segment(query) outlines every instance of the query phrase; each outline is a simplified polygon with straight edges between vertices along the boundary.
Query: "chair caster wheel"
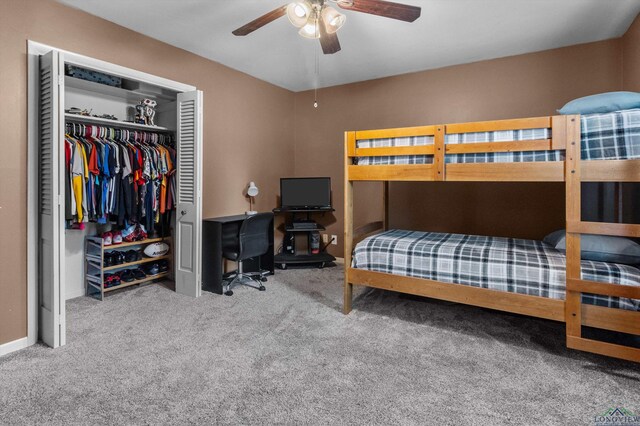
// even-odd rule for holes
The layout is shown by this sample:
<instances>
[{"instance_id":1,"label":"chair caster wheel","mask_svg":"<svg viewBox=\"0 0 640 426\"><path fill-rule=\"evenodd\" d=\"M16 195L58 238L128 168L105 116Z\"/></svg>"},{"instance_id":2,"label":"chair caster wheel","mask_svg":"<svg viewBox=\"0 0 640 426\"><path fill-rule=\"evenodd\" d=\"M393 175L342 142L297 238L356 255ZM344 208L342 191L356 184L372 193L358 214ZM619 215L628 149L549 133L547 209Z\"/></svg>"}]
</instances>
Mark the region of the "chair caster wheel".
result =
<instances>
[{"instance_id":1,"label":"chair caster wheel","mask_svg":"<svg viewBox=\"0 0 640 426\"><path fill-rule=\"evenodd\" d=\"M265 287L261 285L259 288L259 291L266 291L266 288Z\"/></svg>"},{"instance_id":2,"label":"chair caster wheel","mask_svg":"<svg viewBox=\"0 0 640 426\"><path fill-rule=\"evenodd\" d=\"M267 278L265 277L261 277L260 281L261 280L263 282L267 282Z\"/></svg>"},{"instance_id":3,"label":"chair caster wheel","mask_svg":"<svg viewBox=\"0 0 640 426\"><path fill-rule=\"evenodd\" d=\"M224 293L227 296L231 296L233 295L233 291L231 290L229 290Z\"/></svg>"}]
</instances>

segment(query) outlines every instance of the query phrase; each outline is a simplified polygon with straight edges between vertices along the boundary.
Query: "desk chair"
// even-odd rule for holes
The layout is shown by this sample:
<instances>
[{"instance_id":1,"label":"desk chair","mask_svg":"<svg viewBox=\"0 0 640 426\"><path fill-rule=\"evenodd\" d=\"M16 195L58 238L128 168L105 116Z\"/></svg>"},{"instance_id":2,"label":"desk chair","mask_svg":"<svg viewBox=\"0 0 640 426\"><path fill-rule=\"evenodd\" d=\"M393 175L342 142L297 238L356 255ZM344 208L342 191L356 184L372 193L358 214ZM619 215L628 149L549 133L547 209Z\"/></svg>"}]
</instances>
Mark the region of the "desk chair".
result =
<instances>
[{"instance_id":1,"label":"desk chair","mask_svg":"<svg viewBox=\"0 0 640 426\"><path fill-rule=\"evenodd\" d=\"M269 235L270 229L273 219L273 213L259 213L245 219L240 228L236 239L223 241L223 245L222 250L224 258L237 262L238 268L224 287L224 293L229 296L233 295L232 289L237 285L243 285L255 288L264 291L266 287L261 283L267 281L266 275L267 271L261 271L249 273L243 273L243 261L252 258L258 257L266 253L269 249Z\"/></svg>"}]
</instances>

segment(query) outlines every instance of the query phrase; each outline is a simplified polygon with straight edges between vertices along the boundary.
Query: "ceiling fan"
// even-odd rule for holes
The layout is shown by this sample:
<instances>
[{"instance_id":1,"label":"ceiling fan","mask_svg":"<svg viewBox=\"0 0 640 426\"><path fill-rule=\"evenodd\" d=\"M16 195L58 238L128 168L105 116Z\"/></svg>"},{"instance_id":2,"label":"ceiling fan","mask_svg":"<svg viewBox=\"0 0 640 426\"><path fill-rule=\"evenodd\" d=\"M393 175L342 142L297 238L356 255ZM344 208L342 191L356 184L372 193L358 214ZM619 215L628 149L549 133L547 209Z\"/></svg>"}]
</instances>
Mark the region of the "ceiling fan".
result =
<instances>
[{"instance_id":1,"label":"ceiling fan","mask_svg":"<svg viewBox=\"0 0 640 426\"><path fill-rule=\"evenodd\" d=\"M345 16L329 5L330 1L342 9L366 13L409 22L415 21L421 15L421 8L414 6L380 0L297 0L271 11L237 29L232 32L235 36L245 36L286 14L293 25L300 29L299 34L305 38L319 39L324 54L332 54L337 52L341 49L336 32L340 29L346 20Z\"/></svg>"}]
</instances>

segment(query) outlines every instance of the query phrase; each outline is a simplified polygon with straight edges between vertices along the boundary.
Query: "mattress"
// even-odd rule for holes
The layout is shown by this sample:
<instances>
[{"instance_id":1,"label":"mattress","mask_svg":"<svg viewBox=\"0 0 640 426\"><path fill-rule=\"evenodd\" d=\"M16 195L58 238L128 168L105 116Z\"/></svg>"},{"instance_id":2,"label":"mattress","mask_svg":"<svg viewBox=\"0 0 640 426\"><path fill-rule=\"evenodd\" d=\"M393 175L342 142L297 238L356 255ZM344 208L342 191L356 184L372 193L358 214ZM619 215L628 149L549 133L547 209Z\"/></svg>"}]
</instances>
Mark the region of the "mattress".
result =
<instances>
[{"instance_id":1,"label":"mattress","mask_svg":"<svg viewBox=\"0 0 640 426\"><path fill-rule=\"evenodd\" d=\"M633 109L601 114L581 115L581 156L583 160L593 160L604 159L608 160L635 159L640 158L640 109ZM446 163L496 163L564 161L565 155L563 150L533 151L494 153L448 154L444 157ZM542 140L551 138L550 129L539 128L522 130L450 134L445 135L445 144L477 143L534 140ZM366 157L354 158L354 164L363 165L417 164L433 164L433 155L405 155L403 156ZM430 145L434 144L434 137L413 137L360 140L356 142L358 148Z\"/></svg>"},{"instance_id":2,"label":"mattress","mask_svg":"<svg viewBox=\"0 0 640 426\"><path fill-rule=\"evenodd\" d=\"M374 271L515 293L564 300L566 271L564 253L541 241L498 237L398 230L390 230L367 238L356 245L353 255L352 267ZM640 286L640 270L633 266L582 260L582 279L625 285ZM630 310L640 310L640 300L584 294L583 303Z\"/></svg>"}]
</instances>

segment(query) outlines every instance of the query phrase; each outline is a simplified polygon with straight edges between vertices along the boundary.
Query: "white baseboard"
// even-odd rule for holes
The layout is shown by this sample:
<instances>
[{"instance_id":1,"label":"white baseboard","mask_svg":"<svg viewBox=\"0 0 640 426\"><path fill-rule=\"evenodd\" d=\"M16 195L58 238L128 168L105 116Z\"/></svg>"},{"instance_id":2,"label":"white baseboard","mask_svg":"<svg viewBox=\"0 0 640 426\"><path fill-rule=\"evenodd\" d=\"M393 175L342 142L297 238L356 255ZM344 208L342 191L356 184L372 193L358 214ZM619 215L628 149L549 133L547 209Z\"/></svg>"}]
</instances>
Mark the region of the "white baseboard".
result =
<instances>
[{"instance_id":1,"label":"white baseboard","mask_svg":"<svg viewBox=\"0 0 640 426\"><path fill-rule=\"evenodd\" d=\"M340 264L344 264L344 258L340 257L336 257L335 263Z\"/></svg>"},{"instance_id":2,"label":"white baseboard","mask_svg":"<svg viewBox=\"0 0 640 426\"><path fill-rule=\"evenodd\" d=\"M28 337L23 338L19 339L6 343L0 345L0 356L1 356L23 349L29 346Z\"/></svg>"},{"instance_id":3,"label":"white baseboard","mask_svg":"<svg viewBox=\"0 0 640 426\"><path fill-rule=\"evenodd\" d=\"M66 296L66 300L70 300L75 298L85 296L86 294L86 290L84 287L72 292L68 291L67 291L65 295Z\"/></svg>"}]
</instances>

